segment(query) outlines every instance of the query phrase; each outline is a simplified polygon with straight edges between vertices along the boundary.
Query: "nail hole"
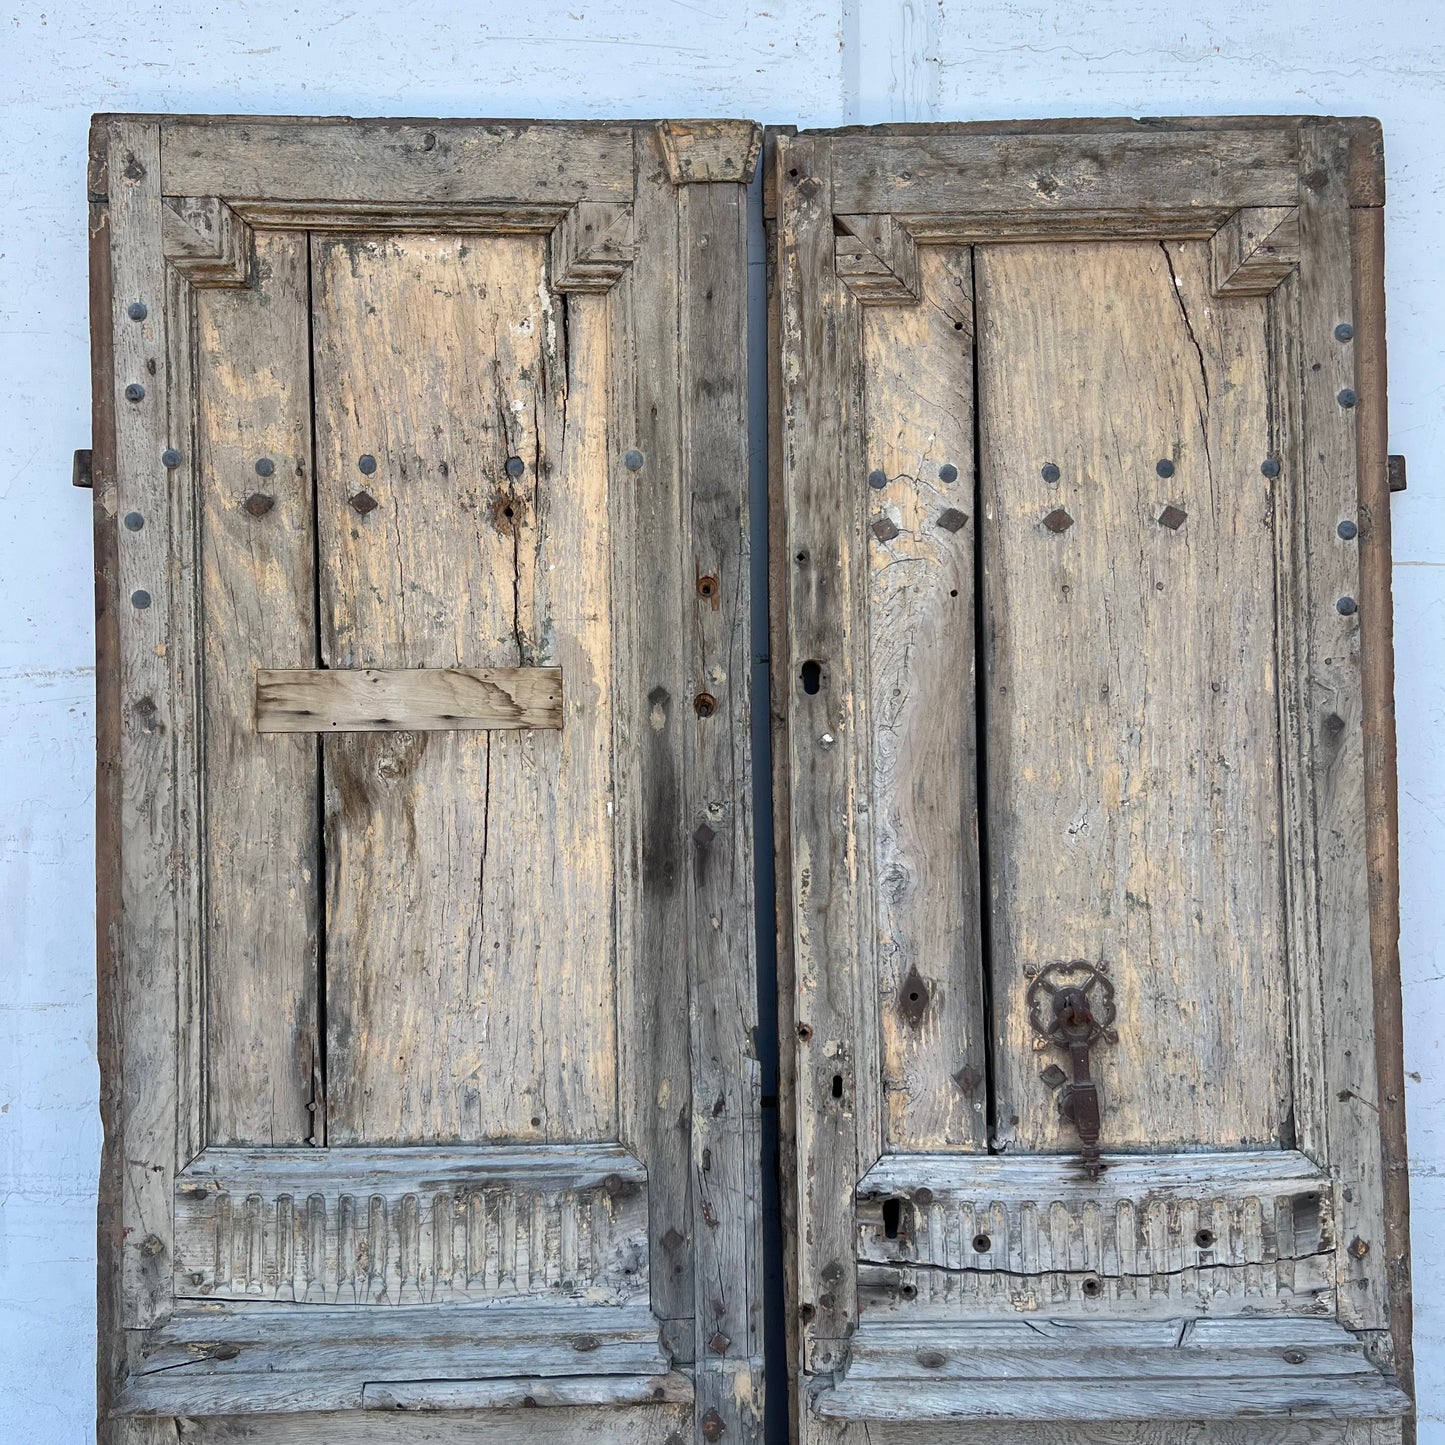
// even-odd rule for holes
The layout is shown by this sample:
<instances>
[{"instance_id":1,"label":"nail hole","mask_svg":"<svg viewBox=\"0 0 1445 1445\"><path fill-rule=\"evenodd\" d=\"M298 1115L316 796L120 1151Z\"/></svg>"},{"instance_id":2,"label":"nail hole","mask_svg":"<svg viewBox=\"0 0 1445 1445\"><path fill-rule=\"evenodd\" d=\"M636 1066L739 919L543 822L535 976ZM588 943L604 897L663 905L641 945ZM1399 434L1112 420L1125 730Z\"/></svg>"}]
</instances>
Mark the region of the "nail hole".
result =
<instances>
[{"instance_id":1,"label":"nail hole","mask_svg":"<svg viewBox=\"0 0 1445 1445\"><path fill-rule=\"evenodd\" d=\"M803 663L800 672L803 689L807 695L815 695L820 691L821 681L821 664L815 660L808 660Z\"/></svg>"},{"instance_id":2,"label":"nail hole","mask_svg":"<svg viewBox=\"0 0 1445 1445\"><path fill-rule=\"evenodd\" d=\"M903 1298L907 1300L912 1300L916 1298L918 1293L916 1285L909 1283L902 1286L900 1292Z\"/></svg>"},{"instance_id":3,"label":"nail hole","mask_svg":"<svg viewBox=\"0 0 1445 1445\"><path fill-rule=\"evenodd\" d=\"M957 589L951 589L949 593L950 597L956 598L959 594Z\"/></svg>"},{"instance_id":4,"label":"nail hole","mask_svg":"<svg viewBox=\"0 0 1445 1445\"><path fill-rule=\"evenodd\" d=\"M1207 1250L1213 1248L1215 1241L1215 1237L1212 1231L1206 1228L1200 1228L1195 1235L1195 1245L1202 1250Z\"/></svg>"},{"instance_id":5,"label":"nail hole","mask_svg":"<svg viewBox=\"0 0 1445 1445\"><path fill-rule=\"evenodd\" d=\"M954 328L956 331L960 331L964 329L964 324L961 320L954 323Z\"/></svg>"},{"instance_id":6,"label":"nail hole","mask_svg":"<svg viewBox=\"0 0 1445 1445\"><path fill-rule=\"evenodd\" d=\"M798 1024L797 1033L799 1039L805 1041L811 1040L813 1036L813 1030L807 1023Z\"/></svg>"},{"instance_id":7,"label":"nail hole","mask_svg":"<svg viewBox=\"0 0 1445 1445\"><path fill-rule=\"evenodd\" d=\"M892 1240L898 1238L901 1220L901 1200L894 1198L883 1201L882 1214L885 1237Z\"/></svg>"},{"instance_id":8,"label":"nail hole","mask_svg":"<svg viewBox=\"0 0 1445 1445\"><path fill-rule=\"evenodd\" d=\"M504 515L508 518L514 518L514 509L510 504L503 509Z\"/></svg>"},{"instance_id":9,"label":"nail hole","mask_svg":"<svg viewBox=\"0 0 1445 1445\"><path fill-rule=\"evenodd\" d=\"M1102 1281L1093 1275L1084 1279L1081 1286L1083 1294L1087 1297L1092 1298L1098 1297L1102 1292L1103 1288Z\"/></svg>"},{"instance_id":10,"label":"nail hole","mask_svg":"<svg viewBox=\"0 0 1445 1445\"><path fill-rule=\"evenodd\" d=\"M696 715L700 718L708 718L714 715L716 708L716 699L711 693L701 692L694 697L694 707Z\"/></svg>"},{"instance_id":11,"label":"nail hole","mask_svg":"<svg viewBox=\"0 0 1445 1445\"><path fill-rule=\"evenodd\" d=\"M789 173L790 178L796 178L799 174L798 168L790 168Z\"/></svg>"},{"instance_id":12,"label":"nail hole","mask_svg":"<svg viewBox=\"0 0 1445 1445\"><path fill-rule=\"evenodd\" d=\"M699 596L705 599L709 599L717 595L719 588L718 578L708 575L697 579L697 591Z\"/></svg>"},{"instance_id":13,"label":"nail hole","mask_svg":"<svg viewBox=\"0 0 1445 1445\"><path fill-rule=\"evenodd\" d=\"M795 555L796 562L800 565L806 565L808 553L804 550L800 550Z\"/></svg>"},{"instance_id":14,"label":"nail hole","mask_svg":"<svg viewBox=\"0 0 1445 1445\"><path fill-rule=\"evenodd\" d=\"M977 1253L988 1253L991 1249L991 1237L986 1233L978 1233L973 1240L973 1250Z\"/></svg>"}]
</instances>

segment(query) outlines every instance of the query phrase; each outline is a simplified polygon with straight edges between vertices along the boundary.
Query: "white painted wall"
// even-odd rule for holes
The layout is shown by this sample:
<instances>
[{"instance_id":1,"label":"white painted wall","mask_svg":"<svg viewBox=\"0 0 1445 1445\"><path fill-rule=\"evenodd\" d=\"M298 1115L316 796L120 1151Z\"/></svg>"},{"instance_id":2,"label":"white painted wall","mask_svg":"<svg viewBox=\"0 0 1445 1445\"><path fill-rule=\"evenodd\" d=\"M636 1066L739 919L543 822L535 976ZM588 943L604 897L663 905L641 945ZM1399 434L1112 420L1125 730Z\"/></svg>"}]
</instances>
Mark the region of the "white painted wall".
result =
<instances>
[{"instance_id":1,"label":"white painted wall","mask_svg":"<svg viewBox=\"0 0 1445 1445\"><path fill-rule=\"evenodd\" d=\"M394 0L133 0L121 7L99 0L6 0L0 44L0 852L0 1435L18 1444L65 1445L90 1439L93 1404L93 1201L98 1143L92 932L92 654L89 495L69 489L70 452L89 441L85 177L86 123L94 110L586 117L729 114L815 127L856 121L1303 111L1380 116L1387 142L1392 449L1410 455L1411 490L1395 502L1404 937L1421 1441L1445 1445L1445 930L1440 904L1445 831L1445 492L1436 459L1445 453L1445 104L1445 8L1431 0L1213 0L1080 0L1051 6L1027 0L625 0L528 0L440 6Z\"/></svg>"}]
</instances>

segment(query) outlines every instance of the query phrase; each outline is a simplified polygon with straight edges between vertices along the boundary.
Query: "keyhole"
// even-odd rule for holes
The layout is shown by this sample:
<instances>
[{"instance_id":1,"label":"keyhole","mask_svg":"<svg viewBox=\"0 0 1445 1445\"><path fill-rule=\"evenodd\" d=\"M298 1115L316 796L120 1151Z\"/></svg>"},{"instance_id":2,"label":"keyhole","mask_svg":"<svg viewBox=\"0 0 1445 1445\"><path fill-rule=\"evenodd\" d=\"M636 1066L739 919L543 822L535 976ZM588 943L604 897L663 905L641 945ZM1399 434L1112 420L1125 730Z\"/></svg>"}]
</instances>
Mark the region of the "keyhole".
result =
<instances>
[{"instance_id":1,"label":"keyhole","mask_svg":"<svg viewBox=\"0 0 1445 1445\"><path fill-rule=\"evenodd\" d=\"M831 1094L834 1099L841 1099L843 1096L843 1078L841 1074L836 1074L832 1077L831 1088Z\"/></svg>"},{"instance_id":2,"label":"keyhole","mask_svg":"<svg viewBox=\"0 0 1445 1445\"><path fill-rule=\"evenodd\" d=\"M820 691L821 679L821 664L815 660L807 660L802 665L800 674L804 692L808 695L815 695Z\"/></svg>"},{"instance_id":3,"label":"keyhole","mask_svg":"<svg viewBox=\"0 0 1445 1445\"><path fill-rule=\"evenodd\" d=\"M901 1200L894 1198L884 1201L882 1208L883 1225L885 1237L891 1240L898 1238L901 1219Z\"/></svg>"}]
</instances>

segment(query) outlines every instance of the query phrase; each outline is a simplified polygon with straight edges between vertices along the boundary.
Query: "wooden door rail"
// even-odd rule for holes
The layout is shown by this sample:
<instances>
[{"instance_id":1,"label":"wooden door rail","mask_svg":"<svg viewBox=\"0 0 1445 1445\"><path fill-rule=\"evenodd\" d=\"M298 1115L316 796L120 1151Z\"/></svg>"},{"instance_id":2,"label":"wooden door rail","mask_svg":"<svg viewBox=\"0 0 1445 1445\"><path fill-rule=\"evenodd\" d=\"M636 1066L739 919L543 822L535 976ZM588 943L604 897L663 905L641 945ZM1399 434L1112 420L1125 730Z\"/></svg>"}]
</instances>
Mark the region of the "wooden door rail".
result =
<instances>
[{"instance_id":1,"label":"wooden door rail","mask_svg":"<svg viewBox=\"0 0 1445 1445\"><path fill-rule=\"evenodd\" d=\"M516 729L560 729L562 725L562 677L561 668L501 668L256 670L255 727L261 733L351 732Z\"/></svg>"}]
</instances>

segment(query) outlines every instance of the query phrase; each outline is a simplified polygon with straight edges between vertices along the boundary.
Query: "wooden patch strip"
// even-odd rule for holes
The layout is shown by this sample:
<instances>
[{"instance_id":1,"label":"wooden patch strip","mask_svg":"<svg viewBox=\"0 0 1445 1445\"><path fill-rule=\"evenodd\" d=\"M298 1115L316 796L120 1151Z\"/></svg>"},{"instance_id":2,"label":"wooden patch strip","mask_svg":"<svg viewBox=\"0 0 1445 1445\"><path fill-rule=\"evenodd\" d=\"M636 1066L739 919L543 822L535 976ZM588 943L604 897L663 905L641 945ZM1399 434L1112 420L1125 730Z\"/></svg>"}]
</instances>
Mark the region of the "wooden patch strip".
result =
<instances>
[{"instance_id":1,"label":"wooden patch strip","mask_svg":"<svg viewBox=\"0 0 1445 1445\"><path fill-rule=\"evenodd\" d=\"M319 669L256 670L256 731L264 733L419 731L450 731L530 728L559 729L562 725L562 672L561 668Z\"/></svg>"}]
</instances>

